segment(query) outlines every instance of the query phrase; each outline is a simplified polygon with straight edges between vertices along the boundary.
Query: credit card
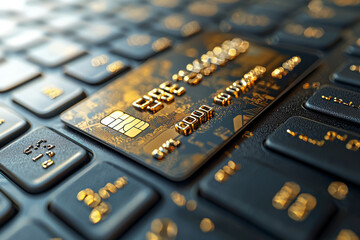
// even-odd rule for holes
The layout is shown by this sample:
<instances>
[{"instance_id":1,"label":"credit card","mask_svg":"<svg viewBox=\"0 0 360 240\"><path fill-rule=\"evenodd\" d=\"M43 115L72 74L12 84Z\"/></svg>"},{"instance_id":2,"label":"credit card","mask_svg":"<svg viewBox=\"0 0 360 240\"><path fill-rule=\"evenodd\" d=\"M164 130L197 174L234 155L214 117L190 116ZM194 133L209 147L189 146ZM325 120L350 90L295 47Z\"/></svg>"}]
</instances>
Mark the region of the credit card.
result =
<instances>
[{"instance_id":1,"label":"credit card","mask_svg":"<svg viewBox=\"0 0 360 240\"><path fill-rule=\"evenodd\" d=\"M241 39L238 35L219 33L207 33L198 36L187 42L145 63L138 68L117 79L61 115L62 121L69 126L86 134L132 159L175 181L182 181L190 176L242 130L247 124L253 120L282 95L318 66L318 57L313 54L261 45Z\"/></svg>"}]
</instances>

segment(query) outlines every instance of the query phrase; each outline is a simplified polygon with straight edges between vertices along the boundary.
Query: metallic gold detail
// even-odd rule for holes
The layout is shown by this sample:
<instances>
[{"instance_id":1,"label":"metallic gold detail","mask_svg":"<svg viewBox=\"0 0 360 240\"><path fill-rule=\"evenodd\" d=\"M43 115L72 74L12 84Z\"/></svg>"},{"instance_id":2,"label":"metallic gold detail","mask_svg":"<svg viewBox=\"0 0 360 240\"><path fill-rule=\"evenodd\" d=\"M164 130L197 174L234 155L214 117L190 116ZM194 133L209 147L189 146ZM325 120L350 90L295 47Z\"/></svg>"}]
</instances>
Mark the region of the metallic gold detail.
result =
<instances>
[{"instance_id":1,"label":"metallic gold detail","mask_svg":"<svg viewBox=\"0 0 360 240\"><path fill-rule=\"evenodd\" d=\"M5 120L4 119L0 119L0 125L4 124L5 122Z\"/></svg>"},{"instance_id":2,"label":"metallic gold detail","mask_svg":"<svg viewBox=\"0 0 360 240\"><path fill-rule=\"evenodd\" d=\"M146 110L149 105L154 101L150 96L144 95L144 96L134 101L132 104L136 109L142 110Z\"/></svg>"},{"instance_id":3,"label":"metallic gold detail","mask_svg":"<svg viewBox=\"0 0 360 240\"><path fill-rule=\"evenodd\" d=\"M159 88L155 88L148 92L148 95L152 97L154 99L156 99L163 102L169 103L173 101L174 101L174 96L172 94L165 91Z\"/></svg>"},{"instance_id":4,"label":"metallic gold detail","mask_svg":"<svg viewBox=\"0 0 360 240\"><path fill-rule=\"evenodd\" d=\"M208 119L206 113L202 111L198 110L196 110L192 112L191 115L193 117L197 118L200 124L201 124L205 123Z\"/></svg>"},{"instance_id":5,"label":"metallic gold detail","mask_svg":"<svg viewBox=\"0 0 360 240\"><path fill-rule=\"evenodd\" d=\"M131 138L134 138L149 126L149 124L142 121L141 120L124 113L121 111L114 111L109 115L102 119L100 122L102 124Z\"/></svg>"},{"instance_id":6,"label":"metallic gold detail","mask_svg":"<svg viewBox=\"0 0 360 240\"><path fill-rule=\"evenodd\" d=\"M300 186L294 182L286 182L283 186L276 194L273 198L272 200L272 204L274 208L281 210L286 209L290 203L290 202L294 200L299 193L300 191Z\"/></svg>"},{"instance_id":7,"label":"metallic gold detail","mask_svg":"<svg viewBox=\"0 0 360 240\"><path fill-rule=\"evenodd\" d=\"M151 228L146 234L146 240L175 240L178 233L178 229L176 224L171 220L167 218L162 218L164 219L155 219L152 221Z\"/></svg>"},{"instance_id":8,"label":"metallic gold detail","mask_svg":"<svg viewBox=\"0 0 360 240\"><path fill-rule=\"evenodd\" d=\"M32 159L34 162L41 158L42 156L43 158L43 154L41 154L37 155L37 156L32 158Z\"/></svg>"},{"instance_id":9,"label":"metallic gold detail","mask_svg":"<svg viewBox=\"0 0 360 240\"><path fill-rule=\"evenodd\" d=\"M231 17L231 19L235 24L240 25L246 25L254 27L257 26L262 26L260 27L266 26L270 23L270 19L265 15L254 14L248 13L244 11L235 11L235 12Z\"/></svg>"},{"instance_id":10,"label":"metallic gold detail","mask_svg":"<svg viewBox=\"0 0 360 240\"><path fill-rule=\"evenodd\" d=\"M240 164L236 164L234 161L230 160L227 164L222 167L222 169L220 169L215 173L214 178L216 181L222 183L228 180L229 177L234 175L241 167Z\"/></svg>"},{"instance_id":11,"label":"metallic gold detail","mask_svg":"<svg viewBox=\"0 0 360 240\"><path fill-rule=\"evenodd\" d=\"M144 46L150 43L151 37L147 34L132 34L134 35L130 35L127 39L127 44L132 47L140 46Z\"/></svg>"},{"instance_id":12,"label":"metallic gold detail","mask_svg":"<svg viewBox=\"0 0 360 240\"><path fill-rule=\"evenodd\" d=\"M46 169L53 165L54 163L54 161L50 159L48 160L47 160L42 163L42 167L45 169Z\"/></svg>"},{"instance_id":13,"label":"metallic gold detail","mask_svg":"<svg viewBox=\"0 0 360 240\"><path fill-rule=\"evenodd\" d=\"M222 106L227 106L231 104L232 103L232 99L231 95L224 93L220 93L214 97L214 103L215 103Z\"/></svg>"},{"instance_id":14,"label":"metallic gold detail","mask_svg":"<svg viewBox=\"0 0 360 240\"><path fill-rule=\"evenodd\" d=\"M163 37L161 38L160 38L153 42L152 47L152 49L156 52L160 52L164 50L170 46L171 44L171 40L167 38Z\"/></svg>"},{"instance_id":15,"label":"metallic gold detail","mask_svg":"<svg viewBox=\"0 0 360 240\"><path fill-rule=\"evenodd\" d=\"M152 113L155 113L162 109L164 106L164 105L161 101L155 100L153 102L148 105L146 109Z\"/></svg>"},{"instance_id":16,"label":"metallic gold detail","mask_svg":"<svg viewBox=\"0 0 360 240\"><path fill-rule=\"evenodd\" d=\"M200 125L200 124L197 118L196 117L188 116L186 117L182 120L182 121L190 126L192 131L195 131Z\"/></svg>"},{"instance_id":17,"label":"metallic gold detail","mask_svg":"<svg viewBox=\"0 0 360 240\"><path fill-rule=\"evenodd\" d=\"M342 182L332 182L328 187L328 191L330 195L336 199L341 200L345 199L348 193L348 188L346 184Z\"/></svg>"},{"instance_id":18,"label":"metallic gold detail","mask_svg":"<svg viewBox=\"0 0 360 240\"><path fill-rule=\"evenodd\" d=\"M350 140L346 145L346 148L349 150L353 151L357 151L360 147L360 141L355 139Z\"/></svg>"},{"instance_id":19,"label":"metallic gold detail","mask_svg":"<svg viewBox=\"0 0 360 240\"><path fill-rule=\"evenodd\" d=\"M214 16L218 12L218 8L216 4L207 3L207 2L196 1L191 4L190 4L188 8L190 13L194 15L208 17Z\"/></svg>"},{"instance_id":20,"label":"metallic gold detail","mask_svg":"<svg viewBox=\"0 0 360 240\"><path fill-rule=\"evenodd\" d=\"M188 211L195 211L197 207L197 202L194 200L189 200L188 202L187 200L186 207Z\"/></svg>"},{"instance_id":21,"label":"metallic gold detail","mask_svg":"<svg viewBox=\"0 0 360 240\"><path fill-rule=\"evenodd\" d=\"M64 92L63 90L55 86L47 86L49 87L45 87L41 89L41 92L51 99L54 99L62 95Z\"/></svg>"},{"instance_id":22,"label":"metallic gold detail","mask_svg":"<svg viewBox=\"0 0 360 240\"><path fill-rule=\"evenodd\" d=\"M106 67L106 70L111 73L115 73L122 69L124 66L123 62L119 60L116 61L110 64Z\"/></svg>"},{"instance_id":23,"label":"metallic gold detail","mask_svg":"<svg viewBox=\"0 0 360 240\"><path fill-rule=\"evenodd\" d=\"M208 218L203 218L200 223L200 227L201 231L206 232L204 233L211 232L215 229L215 226L213 222Z\"/></svg>"},{"instance_id":24,"label":"metallic gold detail","mask_svg":"<svg viewBox=\"0 0 360 240\"><path fill-rule=\"evenodd\" d=\"M177 147L182 143L178 140L175 140L171 138L170 139L166 141L157 149L153 150L152 155L152 156L158 160L162 160L165 156L166 155L174 151L176 146Z\"/></svg>"},{"instance_id":25,"label":"metallic gold detail","mask_svg":"<svg viewBox=\"0 0 360 240\"><path fill-rule=\"evenodd\" d=\"M333 142L335 140L345 141L346 140L348 136L345 133L343 136L334 131L328 131L324 137L325 140Z\"/></svg>"},{"instance_id":26,"label":"metallic gold detail","mask_svg":"<svg viewBox=\"0 0 360 240\"><path fill-rule=\"evenodd\" d=\"M91 59L91 63L92 67L97 67L107 64L109 60L109 57L107 55L103 54L104 55L100 55L95 57Z\"/></svg>"},{"instance_id":27,"label":"metallic gold detail","mask_svg":"<svg viewBox=\"0 0 360 240\"><path fill-rule=\"evenodd\" d=\"M178 96L179 96L183 95L186 91L187 90L183 87L179 87L178 84L175 84L170 81L166 81L159 85L160 89L161 89L169 93L172 93Z\"/></svg>"},{"instance_id":28,"label":"metallic gold detail","mask_svg":"<svg viewBox=\"0 0 360 240\"><path fill-rule=\"evenodd\" d=\"M297 198L295 202L289 207L288 212L288 216L292 219L296 221L301 221L305 220L311 211L315 208L317 204L317 200L316 199L313 195L306 193L301 193Z\"/></svg>"},{"instance_id":29,"label":"metallic gold detail","mask_svg":"<svg viewBox=\"0 0 360 240\"><path fill-rule=\"evenodd\" d=\"M203 106L199 107L199 110L205 113L206 113L207 119L207 121L214 117L215 113L215 112L214 108L210 107L206 105L201 105Z\"/></svg>"},{"instance_id":30,"label":"metallic gold detail","mask_svg":"<svg viewBox=\"0 0 360 240\"><path fill-rule=\"evenodd\" d=\"M241 136L244 138L251 138L253 135L254 134L250 131L245 131L243 135Z\"/></svg>"},{"instance_id":31,"label":"metallic gold detail","mask_svg":"<svg viewBox=\"0 0 360 240\"><path fill-rule=\"evenodd\" d=\"M339 233L336 239L337 240L359 240L360 238L358 237L356 233L349 229L342 229Z\"/></svg>"},{"instance_id":32,"label":"metallic gold detail","mask_svg":"<svg viewBox=\"0 0 360 240\"><path fill-rule=\"evenodd\" d=\"M192 131L191 127L187 124L181 121L182 122L177 123L175 126L176 131L181 134L187 136L191 134L192 132Z\"/></svg>"},{"instance_id":33,"label":"metallic gold detail","mask_svg":"<svg viewBox=\"0 0 360 240\"><path fill-rule=\"evenodd\" d=\"M109 203L102 201L110 197L110 193L115 194L117 190L123 188L127 183L127 177L120 177L113 183L108 183L103 187L99 189L98 193L95 193L92 189L88 188L84 190L79 191L77 195L77 201L83 201L88 207L92 209L89 215L89 219L91 223L95 224L101 221L103 217L111 211L111 207Z\"/></svg>"},{"instance_id":34,"label":"metallic gold detail","mask_svg":"<svg viewBox=\"0 0 360 240\"><path fill-rule=\"evenodd\" d=\"M287 24L285 27L285 31L290 34L299 36L303 36L307 38L312 38L319 39L323 37L325 32L323 28L319 27L315 27L311 26L305 28L305 27L299 24Z\"/></svg>"},{"instance_id":35,"label":"metallic gold detail","mask_svg":"<svg viewBox=\"0 0 360 240\"><path fill-rule=\"evenodd\" d=\"M295 136L299 137L297 138L305 142L307 142L314 145L321 147L325 144L325 141L323 140L318 140L310 138L306 135L301 133L299 135L298 133L293 131L289 129L287 129L286 132L287 133L293 137L297 137Z\"/></svg>"},{"instance_id":36,"label":"metallic gold detail","mask_svg":"<svg viewBox=\"0 0 360 240\"><path fill-rule=\"evenodd\" d=\"M312 84L308 83L304 83L303 85L303 89L311 89L309 88L317 89L319 88L321 84L319 83L321 82L313 82Z\"/></svg>"},{"instance_id":37,"label":"metallic gold detail","mask_svg":"<svg viewBox=\"0 0 360 240\"><path fill-rule=\"evenodd\" d=\"M360 73L360 65L351 65L349 69L354 72L356 72Z\"/></svg>"},{"instance_id":38,"label":"metallic gold detail","mask_svg":"<svg viewBox=\"0 0 360 240\"><path fill-rule=\"evenodd\" d=\"M175 191L171 193L170 196L172 200L177 206L181 207L185 205L186 204L186 200L185 196Z\"/></svg>"}]
</instances>

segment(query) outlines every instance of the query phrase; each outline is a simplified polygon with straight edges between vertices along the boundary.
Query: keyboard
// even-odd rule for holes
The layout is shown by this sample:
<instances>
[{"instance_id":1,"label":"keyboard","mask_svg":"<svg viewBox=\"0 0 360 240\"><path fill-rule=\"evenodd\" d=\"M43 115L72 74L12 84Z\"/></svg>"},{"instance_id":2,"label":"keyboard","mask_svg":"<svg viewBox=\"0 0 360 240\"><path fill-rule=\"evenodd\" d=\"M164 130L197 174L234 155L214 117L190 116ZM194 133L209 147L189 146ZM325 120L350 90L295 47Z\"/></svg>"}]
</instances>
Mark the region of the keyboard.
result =
<instances>
[{"instance_id":1,"label":"keyboard","mask_svg":"<svg viewBox=\"0 0 360 240\"><path fill-rule=\"evenodd\" d=\"M144 239L148 240L201 239L313 239L360 240L360 232L360 1L356 0L194 0L52 0L19 0L0 2L0 239Z\"/></svg>"}]
</instances>

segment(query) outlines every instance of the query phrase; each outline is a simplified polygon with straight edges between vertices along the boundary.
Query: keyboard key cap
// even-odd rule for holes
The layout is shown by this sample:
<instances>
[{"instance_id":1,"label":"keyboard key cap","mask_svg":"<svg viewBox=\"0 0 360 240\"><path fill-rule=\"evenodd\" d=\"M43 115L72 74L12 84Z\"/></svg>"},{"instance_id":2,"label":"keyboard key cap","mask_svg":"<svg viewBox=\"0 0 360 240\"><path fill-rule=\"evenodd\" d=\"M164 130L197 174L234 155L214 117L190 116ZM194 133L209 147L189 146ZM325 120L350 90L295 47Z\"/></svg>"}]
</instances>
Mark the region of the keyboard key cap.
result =
<instances>
[{"instance_id":1,"label":"keyboard key cap","mask_svg":"<svg viewBox=\"0 0 360 240\"><path fill-rule=\"evenodd\" d=\"M315 2L314 4L310 3L308 8L309 9L298 15L295 19L302 23L312 24L327 25L342 28L347 26L353 23L357 20L357 13L353 12L337 10L337 9L326 6L319 5Z\"/></svg>"},{"instance_id":2,"label":"keyboard key cap","mask_svg":"<svg viewBox=\"0 0 360 240\"><path fill-rule=\"evenodd\" d=\"M337 221L336 224L329 225L332 227L328 227L324 234L322 239L326 239L347 240L356 240L360 239L360 219L358 216L352 215L347 215L341 222Z\"/></svg>"},{"instance_id":3,"label":"keyboard key cap","mask_svg":"<svg viewBox=\"0 0 360 240\"><path fill-rule=\"evenodd\" d=\"M62 239L56 235L48 231L46 226L42 223L32 219L27 221L23 221L15 227L9 230L0 237L5 240L10 240L14 239L19 240L28 240L30 236L32 238L30 239L43 240L49 240Z\"/></svg>"},{"instance_id":4,"label":"keyboard key cap","mask_svg":"<svg viewBox=\"0 0 360 240\"><path fill-rule=\"evenodd\" d=\"M187 16L182 14L172 14L160 20L160 22L155 23L154 26L156 29L162 32L167 33L173 36L177 37L181 37L185 38L193 35L199 32L201 29L200 23L198 21L194 20Z\"/></svg>"},{"instance_id":5,"label":"keyboard key cap","mask_svg":"<svg viewBox=\"0 0 360 240\"><path fill-rule=\"evenodd\" d=\"M85 97L85 94L82 88L64 79L59 78L54 76L46 76L38 80L19 89L12 94L13 101L17 103L26 108L35 114L41 117L51 117L56 115Z\"/></svg>"},{"instance_id":6,"label":"keyboard key cap","mask_svg":"<svg viewBox=\"0 0 360 240\"><path fill-rule=\"evenodd\" d=\"M98 84L103 82L117 75L125 70L129 68L125 60L118 57L112 54L100 54L95 54L87 55L64 66L64 72L69 75L80 80L90 84Z\"/></svg>"},{"instance_id":7,"label":"keyboard key cap","mask_svg":"<svg viewBox=\"0 0 360 240\"><path fill-rule=\"evenodd\" d=\"M81 18L81 17L76 15L72 15L66 14L68 15L58 16L53 18L47 21L47 23L48 31L52 32L56 32L58 33L70 31L75 29L76 28L80 28L84 23Z\"/></svg>"},{"instance_id":8,"label":"keyboard key cap","mask_svg":"<svg viewBox=\"0 0 360 240\"><path fill-rule=\"evenodd\" d=\"M337 82L351 85L355 86L360 87L360 61L348 61L348 62L342 65L331 77L333 81Z\"/></svg>"},{"instance_id":9,"label":"keyboard key cap","mask_svg":"<svg viewBox=\"0 0 360 240\"><path fill-rule=\"evenodd\" d=\"M153 190L126 173L110 165L102 163L94 166L85 173L69 184L60 192L54 197L50 204L50 210L76 230L80 232L85 238L98 239L112 239L124 232L130 226L154 204L158 197Z\"/></svg>"},{"instance_id":10,"label":"keyboard key cap","mask_svg":"<svg viewBox=\"0 0 360 240\"><path fill-rule=\"evenodd\" d=\"M181 7L182 0L151 0L150 3L154 6L158 7L159 8L163 8L165 9L174 11L176 8Z\"/></svg>"},{"instance_id":11,"label":"keyboard key cap","mask_svg":"<svg viewBox=\"0 0 360 240\"><path fill-rule=\"evenodd\" d=\"M359 124L360 122L360 111L359 113L360 105L360 95L359 93L332 86L325 86L319 90L311 97L308 100L305 104L306 107L312 110L335 117L345 120L353 122Z\"/></svg>"},{"instance_id":12,"label":"keyboard key cap","mask_svg":"<svg viewBox=\"0 0 360 240\"><path fill-rule=\"evenodd\" d=\"M274 29L276 25L277 19L264 13L254 13L250 10L241 8L234 11L231 16L226 20L222 22L222 26L224 29L224 23L227 31L231 30L238 33L247 32L253 34L264 34L269 32Z\"/></svg>"},{"instance_id":13,"label":"keyboard key cap","mask_svg":"<svg viewBox=\"0 0 360 240\"><path fill-rule=\"evenodd\" d=\"M340 38L340 34L339 30L331 28L327 28L314 25L309 25L293 23L289 23L280 31L275 34L274 38L275 42L282 43L297 45L297 44L306 47L318 49L322 50L330 47Z\"/></svg>"},{"instance_id":14,"label":"keyboard key cap","mask_svg":"<svg viewBox=\"0 0 360 240\"><path fill-rule=\"evenodd\" d=\"M300 2L292 1L291 2L287 1L277 0L273 0L269 1L263 0L264 1L260 1L255 4L251 4L250 6L250 10L255 13L264 14L264 13L269 14L276 18L281 17L288 14L292 12L298 8L301 3Z\"/></svg>"},{"instance_id":15,"label":"keyboard key cap","mask_svg":"<svg viewBox=\"0 0 360 240\"><path fill-rule=\"evenodd\" d=\"M42 31L36 30L25 30L21 32L3 40L4 46L6 50L19 51L25 50L31 47L44 41L45 40L45 36Z\"/></svg>"},{"instance_id":16,"label":"keyboard key cap","mask_svg":"<svg viewBox=\"0 0 360 240\"><path fill-rule=\"evenodd\" d=\"M145 60L150 57L156 54L165 50L171 46L171 41L167 38L163 37L159 37L145 33L133 33L124 38L119 39L111 42L112 51L117 54L136 60Z\"/></svg>"},{"instance_id":17,"label":"keyboard key cap","mask_svg":"<svg viewBox=\"0 0 360 240\"><path fill-rule=\"evenodd\" d=\"M26 120L24 118L6 107L0 106L0 146L4 145L22 133L28 128L28 124Z\"/></svg>"},{"instance_id":18,"label":"keyboard key cap","mask_svg":"<svg viewBox=\"0 0 360 240\"><path fill-rule=\"evenodd\" d=\"M308 164L312 165L360 185L360 162L358 161L360 154L360 136L334 127L313 121L305 118L297 117L292 117L284 123L272 134L266 140L265 145L271 149L299 160Z\"/></svg>"},{"instance_id":19,"label":"keyboard key cap","mask_svg":"<svg viewBox=\"0 0 360 240\"><path fill-rule=\"evenodd\" d=\"M346 50L347 53L354 56L360 57L360 37L356 39L355 43L349 46Z\"/></svg>"},{"instance_id":20,"label":"keyboard key cap","mask_svg":"<svg viewBox=\"0 0 360 240\"><path fill-rule=\"evenodd\" d=\"M131 4L128 5L123 7L118 11L118 15L121 20L129 23L141 25L150 22L157 14L157 12L154 7L144 4L140 4L134 5L136 4L130 5Z\"/></svg>"},{"instance_id":21,"label":"keyboard key cap","mask_svg":"<svg viewBox=\"0 0 360 240\"><path fill-rule=\"evenodd\" d=\"M207 177L200 184L200 194L204 197L223 207L232 213L245 218L282 239L314 239L322 228L328 221L332 214L334 213L335 207L330 198L325 192L319 192L283 175L255 162L253 159L245 159L240 162L229 161Z\"/></svg>"},{"instance_id":22,"label":"keyboard key cap","mask_svg":"<svg viewBox=\"0 0 360 240\"><path fill-rule=\"evenodd\" d=\"M188 6L186 10L186 13L191 16L195 19L200 21L201 23L205 23L212 19L214 19L219 18L222 13L220 9L216 3L209 2L205 1L192 1Z\"/></svg>"},{"instance_id":23,"label":"keyboard key cap","mask_svg":"<svg viewBox=\"0 0 360 240\"><path fill-rule=\"evenodd\" d=\"M0 223L1 225L5 223L5 221L9 219L15 212L13 205L9 199L1 192L0 193Z\"/></svg>"},{"instance_id":24,"label":"keyboard key cap","mask_svg":"<svg viewBox=\"0 0 360 240\"><path fill-rule=\"evenodd\" d=\"M53 40L40 46L31 49L28 53L27 57L31 60L35 62L44 66L51 67L56 67L77 57L84 54L85 52L84 48L79 44L75 43L65 40L61 40Z\"/></svg>"},{"instance_id":25,"label":"keyboard key cap","mask_svg":"<svg viewBox=\"0 0 360 240\"><path fill-rule=\"evenodd\" d=\"M4 92L12 89L26 82L35 78L41 74L40 72L40 68L30 63L20 60L12 59L10 59L0 63L0 76L2 76L0 83L0 92Z\"/></svg>"},{"instance_id":26,"label":"keyboard key cap","mask_svg":"<svg viewBox=\"0 0 360 240\"><path fill-rule=\"evenodd\" d=\"M112 26L108 24L93 24L88 26L87 26L80 29L76 32L76 35L79 40L87 43L94 44L100 44L108 42L108 41L113 39L122 35L122 30L116 27Z\"/></svg>"},{"instance_id":27,"label":"keyboard key cap","mask_svg":"<svg viewBox=\"0 0 360 240\"><path fill-rule=\"evenodd\" d=\"M350 0L346 1L340 0L323 0L325 4L330 6L338 8L344 10L356 11L360 10L360 2L356 0Z\"/></svg>"},{"instance_id":28,"label":"keyboard key cap","mask_svg":"<svg viewBox=\"0 0 360 240\"><path fill-rule=\"evenodd\" d=\"M45 127L41 127L27 134L0 151L0 168L8 177L25 190L31 193L38 193L46 190L58 182L79 166L87 161L88 158L87 153L83 148L71 141L50 129Z\"/></svg>"}]
</instances>

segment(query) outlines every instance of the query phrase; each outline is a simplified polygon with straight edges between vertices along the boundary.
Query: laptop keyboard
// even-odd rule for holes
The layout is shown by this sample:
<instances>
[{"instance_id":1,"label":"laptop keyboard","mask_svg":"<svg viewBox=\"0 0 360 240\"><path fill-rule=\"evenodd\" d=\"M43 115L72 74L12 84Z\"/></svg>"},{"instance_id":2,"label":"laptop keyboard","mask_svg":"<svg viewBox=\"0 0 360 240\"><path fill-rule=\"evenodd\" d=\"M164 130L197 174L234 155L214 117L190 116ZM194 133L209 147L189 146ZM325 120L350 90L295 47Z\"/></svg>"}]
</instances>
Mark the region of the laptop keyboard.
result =
<instances>
[{"instance_id":1,"label":"laptop keyboard","mask_svg":"<svg viewBox=\"0 0 360 240\"><path fill-rule=\"evenodd\" d=\"M0 239L7 239L252 239L360 239L360 162L359 96L360 76L360 2L356 0L298 0L294 1L276 0L121 0L117 1L93 0L20 1L0 2Z\"/></svg>"}]
</instances>

